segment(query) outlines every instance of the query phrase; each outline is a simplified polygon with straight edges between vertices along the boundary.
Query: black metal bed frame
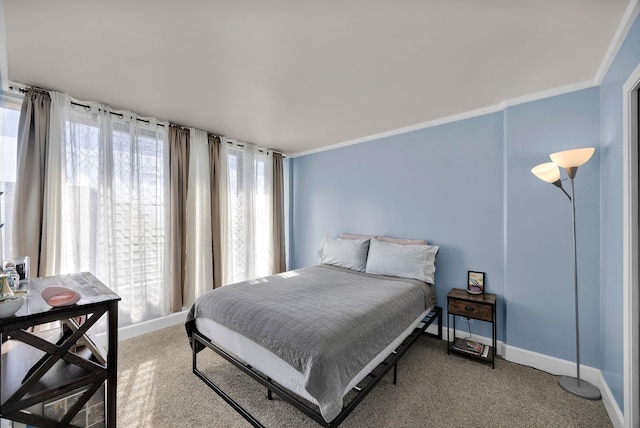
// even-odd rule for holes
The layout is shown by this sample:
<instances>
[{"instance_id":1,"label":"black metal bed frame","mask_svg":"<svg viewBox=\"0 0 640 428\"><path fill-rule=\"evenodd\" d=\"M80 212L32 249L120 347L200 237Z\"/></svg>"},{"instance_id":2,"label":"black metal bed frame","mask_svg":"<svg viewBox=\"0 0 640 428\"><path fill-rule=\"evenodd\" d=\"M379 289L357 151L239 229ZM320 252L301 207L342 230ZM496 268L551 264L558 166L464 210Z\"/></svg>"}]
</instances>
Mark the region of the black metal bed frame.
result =
<instances>
[{"instance_id":1,"label":"black metal bed frame","mask_svg":"<svg viewBox=\"0 0 640 428\"><path fill-rule=\"evenodd\" d=\"M252 378L267 387L267 399L272 400L272 391L283 399L322 426L327 427L337 427L356 407L388 372L393 367L393 382L395 386L397 379L397 363L404 354L422 334L442 339L442 308L437 306L423 319L423 326L415 328L411 334L382 362L367 376L373 378L363 387L355 386L356 395L331 422L326 422L320 413L298 397L251 366L240 361L233 356L214 344L207 338L196 331L193 334L192 355L193 373L230 405L237 412L255 427L264 428L262 424L245 409L221 389L202 372L197 367L197 342L212 350L247 374ZM438 318L438 334L433 334L425 331ZM380 368L376 374L373 373Z\"/></svg>"}]
</instances>

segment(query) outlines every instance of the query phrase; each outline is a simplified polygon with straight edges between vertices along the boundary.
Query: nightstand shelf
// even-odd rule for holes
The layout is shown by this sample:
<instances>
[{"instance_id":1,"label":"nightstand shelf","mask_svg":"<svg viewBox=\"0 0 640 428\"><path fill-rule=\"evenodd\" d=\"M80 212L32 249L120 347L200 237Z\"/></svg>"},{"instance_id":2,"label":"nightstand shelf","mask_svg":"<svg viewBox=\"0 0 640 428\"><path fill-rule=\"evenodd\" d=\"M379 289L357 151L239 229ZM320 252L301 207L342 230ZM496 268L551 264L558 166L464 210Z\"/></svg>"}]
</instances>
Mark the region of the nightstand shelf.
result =
<instances>
[{"instance_id":1,"label":"nightstand shelf","mask_svg":"<svg viewBox=\"0 0 640 428\"><path fill-rule=\"evenodd\" d=\"M496 295L491 293L477 294L470 294L466 290L454 288L448 293L447 297L448 327L451 325L449 317L453 317L453 340L450 340L449 327L447 330L448 354L452 352L489 363L495 368L495 353L497 341L496 336ZM456 315L478 320L492 323L492 343L486 356L476 355L456 349L454 345L456 337Z\"/></svg>"}]
</instances>

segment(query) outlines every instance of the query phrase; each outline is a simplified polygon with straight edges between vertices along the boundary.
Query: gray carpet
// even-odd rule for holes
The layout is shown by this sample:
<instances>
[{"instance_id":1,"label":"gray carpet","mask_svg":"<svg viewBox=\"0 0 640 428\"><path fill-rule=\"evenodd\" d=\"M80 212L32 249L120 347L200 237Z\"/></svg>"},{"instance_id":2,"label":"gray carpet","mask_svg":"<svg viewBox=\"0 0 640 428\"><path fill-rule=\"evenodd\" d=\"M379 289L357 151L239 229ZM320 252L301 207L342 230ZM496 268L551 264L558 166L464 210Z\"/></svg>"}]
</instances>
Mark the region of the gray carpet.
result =
<instances>
[{"instance_id":1,"label":"gray carpet","mask_svg":"<svg viewBox=\"0 0 640 428\"><path fill-rule=\"evenodd\" d=\"M446 343L423 336L404 356L398 368L399 382L394 387L391 372L382 380L341 426L348 427L558 427L612 427L602 401L583 400L567 393L557 384L557 377L544 372L498 359L494 371L491 366L454 355L447 356ZM191 372L191 354L183 325L178 325L121 342L119 349L118 404L118 427L246 427L251 426ZM264 388L209 350L204 350L199 357L199 366L267 427L314 427L318 426L288 404L278 399L268 402Z\"/></svg>"}]
</instances>

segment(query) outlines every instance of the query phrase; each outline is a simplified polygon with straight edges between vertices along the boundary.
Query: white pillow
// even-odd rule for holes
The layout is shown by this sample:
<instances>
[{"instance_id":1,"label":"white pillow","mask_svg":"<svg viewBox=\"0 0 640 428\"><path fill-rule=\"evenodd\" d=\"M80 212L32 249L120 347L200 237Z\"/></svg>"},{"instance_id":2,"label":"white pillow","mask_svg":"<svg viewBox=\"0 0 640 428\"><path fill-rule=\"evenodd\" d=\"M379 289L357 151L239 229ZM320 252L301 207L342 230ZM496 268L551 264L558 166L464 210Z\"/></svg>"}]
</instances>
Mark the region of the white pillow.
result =
<instances>
[{"instance_id":1,"label":"white pillow","mask_svg":"<svg viewBox=\"0 0 640 428\"><path fill-rule=\"evenodd\" d=\"M366 267L368 248L369 250L369 239L360 240L350 239L340 239L325 234L319 253L321 263L337 266L364 272Z\"/></svg>"},{"instance_id":2,"label":"white pillow","mask_svg":"<svg viewBox=\"0 0 640 428\"><path fill-rule=\"evenodd\" d=\"M405 278L417 279L431 284L435 284L434 276L435 272L435 259L440 246L424 245L406 245L383 241L374 238L370 240L369 251L366 264L366 273L400 277Z\"/></svg>"}]
</instances>

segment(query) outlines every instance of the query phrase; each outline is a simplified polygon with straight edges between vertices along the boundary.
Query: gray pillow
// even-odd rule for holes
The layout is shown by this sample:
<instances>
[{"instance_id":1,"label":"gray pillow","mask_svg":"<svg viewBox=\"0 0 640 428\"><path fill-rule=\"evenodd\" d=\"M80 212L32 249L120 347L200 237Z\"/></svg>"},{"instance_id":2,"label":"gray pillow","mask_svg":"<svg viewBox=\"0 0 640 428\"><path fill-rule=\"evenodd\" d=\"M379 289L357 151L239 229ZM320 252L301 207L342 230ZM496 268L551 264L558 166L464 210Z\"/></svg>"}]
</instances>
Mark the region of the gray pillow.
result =
<instances>
[{"instance_id":1,"label":"gray pillow","mask_svg":"<svg viewBox=\"0 0 640 428\"><path fill-rule=\"evenodd\" d=\"M366 273L400 277L405 278L417 279L431 284L435 284L434 276L435 272L435 259L440 246L424 245L406 245L383 241L373 238L370 243L366 266Z\"/></svg>"},{"instance_id":2,"label":"gray pillow","mask_svg":"<svg viewBox=\"0 0 640 428\"><path fill-rule=\"evenodd\" d=\"M369 247L369 239L362 240L348 239L341 239L326 235L323 240L319 252L320 258L320 262L324 264L328 264L364 272L366 267L367 255Z\"/></svg>"}]
</instances>

